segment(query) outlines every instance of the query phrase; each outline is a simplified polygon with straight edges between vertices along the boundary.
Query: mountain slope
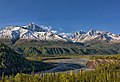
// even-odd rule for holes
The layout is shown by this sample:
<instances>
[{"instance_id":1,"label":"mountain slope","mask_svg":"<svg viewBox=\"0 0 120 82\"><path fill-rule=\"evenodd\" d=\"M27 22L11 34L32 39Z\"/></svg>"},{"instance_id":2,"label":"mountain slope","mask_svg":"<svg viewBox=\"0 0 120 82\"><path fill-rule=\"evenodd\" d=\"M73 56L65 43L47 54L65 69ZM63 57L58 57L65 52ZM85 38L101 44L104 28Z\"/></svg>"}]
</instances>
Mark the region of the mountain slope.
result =
<instances>
[{"instance_id":1,"label":"mountain slope","mask_svg":"<svg viewBox=\"0 0 120 82\"><path fill-rule=\"evenodd\" d=\"M26 59L16 52L10 48L6 45L2 43L0 43L0 74L1 76L3 71L5 75L8 74L6 75L15 74L19 72L30 73L34 70L35 72L39 72L43 70L52 68L52 65L50 64L45 63L36 61L30 61Z\"/></svg>"},{"instance_id":2,"label":"mountain slope","mask_svg":"<svg viewBox=\"0 0 120 82\"><path fill-rule=\"evenodd\" d=\"M101 31L97 31L93 29L91 29L91 30L87 32L81 31L75 33L71 35L70 36L66 34L62 35L64 38L70 39L74 42L84 42L82 43L94 41L98 42L102 41L101 42L105 41L110 42L114 42L119 43L120 41L120 35L114 34L109 32Z\"/></svg>"},{"instance_id":3,"label":"mountain slope","mask_svg":"<svg viewBox=\"0 0 120 82\"><path fill-rule=\"evenodd\" d=\"M14 51L4 44L1 43L0 46L0 76L3 71L6 75L7 74L16 73L22 71L30 71L31 70L31 66L29 61L24 58Z\"/></svg>"},{"instance_id":4,"label":"mountain slope","mask_svg":"<svg viewBox=\"0 0 120 82\"><path fill-rule=\"evenodd\" d=\"M57 41L66 41L66 40L54 32L57 32L53 30L51 30L51 27L39 26L38 26L33 23L31 23L25 26L9 26L1 30L0 31L0 38L3 39L9 39L13 42L11 43L15 43L17 40L22 39L37 40L42 40L47 41L45 40L50 41L52 40Z\"/></svg>"},{"instance_id":5,"label":"mountain slope","mask_svg":"<svg viewBox=\"0 0 120 82\"><path fill-rule=\"evenodd\" d=\"M89 30L91 31L86 32L82 31L83 30L73 33L57 33L57 31L52 29L52 27L48 26L48 27L41 25L43 26L39 26L33 23L31 23L25 26L9 26L5 28L0 30L0 40L5 40L6 42L6 40L10 41L14 44L16 41L21 40L30 40L45 41L62 41L66 42L64 41L71 42L80 42L84 43L93 41L98 42L106 41L107 42L119 43L120 41L120 35L114 34L109 32L101 31L97 31L93 29Z\"/></svg>"},{"instance_id":6,"label":"mountain slope","mask_svg":"<svg viewBox=\"0 0 120 82\"><path fill-rule=\"evenodd\" d=\"M118 52L119 50L116 50L119 49L119 47L117 48L117 46L115 46L115 48L114 47L110 47L110 46L108 48L101 48L101 46L100 47L97 47L95 46L95 47L89 47L89 46L88 47L85 45L81 43L81 44L79 43L79 44L77 43L75 44L75 43L67 43L67 42L65 43L65 42L36 42L34 41L34 42L23 42L18 44L16 43L16 44L12 45L12 48L16 51L22 54L24 54L24 56L41 56L41 55L43 56L43 55L46 56L46 55L56 55L57 56L57 55L110 55L110 54L118 54ZM116 47L117 49L115 49ZM107 45L107 46L109 46Z\"/></svg>"}]
</instances>

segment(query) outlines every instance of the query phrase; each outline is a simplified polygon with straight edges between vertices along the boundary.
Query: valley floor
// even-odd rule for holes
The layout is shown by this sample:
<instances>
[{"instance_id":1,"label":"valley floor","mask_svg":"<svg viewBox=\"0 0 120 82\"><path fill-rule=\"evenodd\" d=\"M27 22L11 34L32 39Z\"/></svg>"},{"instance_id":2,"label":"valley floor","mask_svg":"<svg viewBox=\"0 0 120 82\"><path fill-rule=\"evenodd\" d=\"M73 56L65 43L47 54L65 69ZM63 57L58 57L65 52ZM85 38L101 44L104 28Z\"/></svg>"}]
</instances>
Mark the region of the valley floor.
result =
<instances>
[{"instance_id":1,"label":"valley floor","mask_svg":"<svg viewBox=\"0 0 120 82\"><path fill-rule=\"evenodd\" d=\"M54 64L56 67L55 67L50 70L44 71L48 73L49 72L61 72L65 71L76 70L77 71L78 70L86 67L86 62L90 59L88 58L72 58L68 59L53 59L45 60L42 62Z\"/></svg>"},{"instance_id":2,"label":"valley floor","mask_svg":"<svg viewBox=\"0 0 120 82\"><path fill-rule=\"evenodd\" d=\"M32 74L17 73L17 75L13 76L12 75L8 77L9 76L2 76L1 80L0 82L120 82L120 55L111 55L105 56L101 55L103 56L86 56L66 57L42 57L44 58L39 57L33 58L34 57L30 57L26 59L33 60L33 59L35 60L42 61L44 63L48 63L53 65L56 67L54 67L50 70L43 71L43 73L30 73ZM84 68L87 68L87 62L91 62L89 63L92 65L97 65L97 68L93 71L83 71ZM93 64L91 64L92 61ZM99 64L101 65L98 65Z\"/></svg>"}]
</instances>

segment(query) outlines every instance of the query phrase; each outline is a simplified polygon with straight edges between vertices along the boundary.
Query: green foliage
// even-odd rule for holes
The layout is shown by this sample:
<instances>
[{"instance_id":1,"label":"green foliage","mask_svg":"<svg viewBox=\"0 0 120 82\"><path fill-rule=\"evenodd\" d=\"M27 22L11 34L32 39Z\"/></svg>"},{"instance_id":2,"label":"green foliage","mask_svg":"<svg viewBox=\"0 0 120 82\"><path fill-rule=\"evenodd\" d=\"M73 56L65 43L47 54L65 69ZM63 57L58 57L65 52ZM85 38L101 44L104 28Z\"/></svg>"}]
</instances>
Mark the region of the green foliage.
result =
<instances>
[{"instance_id":1,"label":"green foliage","mask_svg":"<svg viewBox=\"0 0 120 82\"><path fill-rule=\"evenodd\" d=\"M116 60L120 60L120 54L116 55L103 55L105 56L101 55L97 56L99 55L95 56L97 55L94 56L91 56L90 59L95 59L93 60L98 59L109 59Z\"/></svg>"},{"instance_id":2,"label":"green foliage","mask_svg":"<svg viewBox=\"0 0 120 82\"><path fill-rule=\"evenodd\" d=\"M23 57L19 54L14 51L6 45L1 43L0 46L0 75L1 75L3 71L5 74L9 74L16 73L22 71L23 71L23 72L27 70L28 72L31 66L29 62L30 61L28 61Z\"/></svg>"},{"instance_id":3,"label":"green foliage","mask_svg":"<svg viewBox=\"0 0 120 82\"><path fill-rule=\"evenodd\" d=\"M120 52L120 44L118 43L110 43L105 41L105 42L94 41L83 43L76 43L68 42L52 41L44 41L28 40L19 40L14 44L12 44L8 41L10 40L0 40L1 43L1 41L7 44L13 49L19 53L24 55L25 56L29 57L32 56L50 55L69 55L67 54L72 55L76 54L79 55L104 55L119 54Z\"/></svg>"},{"instance_id":4,"label":"green foliage","mask_svg":"<svg viewBox=\"0 0 120 82\"><path fill-rule=\"evenodd\" d=\"M39 72L37 71L42 71L43 70L52 68L52 65L50 64L45 63L36 61L30 61L26 59L22 56L10 48L6 45L2 43L0 45L0 74L1 76L3 71L5 75L15 74L18 73L22 72L25 73L30 73L34 68L34 71Z\"/></svg>"},{"instance_id":5,"label":"green foliage","mask_svg":"<svg viewBox=\"0 0 120 82\"><path fill-rule=\"evenodd\" d=\"M116 63L106 64L98 67L96 70L86 71L81 70L78 72L77 73L73 71L69 72L57 73L48 73L44 74L40 73L42 74L39 73L35 75L33 74L29 75L29 74L18 73L15 77L13 77L10 79L9 80L7 76L6 79L4 76L1 81L8 82L10 82L12 78L13 82L120 82L120 62L118 62Z\"/></svg>"},{"instance_id":6,"label":"green foliage","mask_svg":"<svg viewBox=\"0 0 120 82\"><path fill-rule=\"evenodd\" d=\"M52 41L44 41L28 40L19 40L14 44L10 45L10 43L5 41L3 41L4 43L9 44L10 47L19 53L24 55L25 56L29 57L32 56L50 55L75 55L73 54L82 55L105 55L116 54L120 53L120 44L114 44L116 43L112 44L107 42L101 42L103 43L99 42L98 43L94 42L92 44L92 40L91 43L78 43L66 42L62 42L56 41L58 42Z\"/></svg>"},{"instance_id":7,"label":"green foliage","mask_svg":"<svg viewBox=\"0 0 120 82\"><path fill-rule=\"evenodd\" d=\"M39 71L52 68L53 67L49 64L44 63L37 61L29 61L27 60L19 54L17 53L7 46L3 44L0 44L0 66L1 64L0 70L2 74L1 75L1 82L120 82L120 55L106 56L94 56L90 58L97 59L101 58L106 59L111 59L118 60L115 63L103 64L97 67L97 69L89 71L80 70L80 71L76 73L75 71L59 73L46 73L42 74L42 73L38 73L39 72ZM30 73L28 72L33 72L30 74L23 74L26 73ZM35 74L33 73L37 73L36 72L39 74ZM10 76L5 76L5 75L9 75ZM14 74L15 74L17 75L14 76ZM12 75L10 75L11 73Z\"/></svg>"},{"instance_id":8,"label":"green foliage","mask_svg":"<svg viewBox=\"0 0 120 82\"><path fill-rule=\"evenodd\" d=\"M24 56L31 57L29 56L34 56L49 55L75 55L73 54L80 55L105 55L116 54L119 52L112 50L114 49L106 49L92 48L86 48L82 47L84 48L72 46L67 47L69 46L61 46L61 47L57 45L52 47L53 46L50 47L45 45L43 46L39 45L41 46L37 46L40 44L37 45L33 45L35 46L30 45L28 46L29 45L21 46L22 45L13 46L14 48L13 49L19 53L24 54Z\"/></svg>"},{"instance_id":9,"label":"green foliage","mask_svg":"<svg viewBox=\"0 0 120 82\"><path fill-rule=\"evenodd\" d=\"M48 42L38 43L40 42L24 43L24 41L21 45L21 43L15 44L10 46L11 48L4 44L0 44L0 73L2 77L0 82L120 82L120 56L118 55L112 56L103 56L101 55L113 54L117 54L119 50L118 46L116 45L107 45L111 47L107 48L103 46L105 45L102 44L99 44L100 47L96 46L88 47L84 47L79 45L68 43L62 43ZM29 61L21 55L22 54L26 54L23 56L32 56L36 57L36 60L42 60L42 58L38 58L38 55L53 55L53 56L57 54L59 55L64 54L70 55L74 54L81 55L86 55L90 54L92 55L97 54L102 56L92 56L91 59L113 59L118 61L115 63L106 64L99 66L98 67L96 70L89 71L85 71L81 70L80 71L76 73L75 71L59 73L45 73L47 74L38 73L39 72L42 70L46 70L51 68L54 67L50 64L47 64L42 62L36 61ZM34 72L31 74L23 74L26 73L31 73L33 70L34 68ZM33 74L37 72L38 74ZM9 75L10 76L5 76L5 75ZM13 48L14 50L10 49ZM19 52L20 54L16 53ZM33 60L32 58L31 60Z\"/></svg>"}]
</instances>

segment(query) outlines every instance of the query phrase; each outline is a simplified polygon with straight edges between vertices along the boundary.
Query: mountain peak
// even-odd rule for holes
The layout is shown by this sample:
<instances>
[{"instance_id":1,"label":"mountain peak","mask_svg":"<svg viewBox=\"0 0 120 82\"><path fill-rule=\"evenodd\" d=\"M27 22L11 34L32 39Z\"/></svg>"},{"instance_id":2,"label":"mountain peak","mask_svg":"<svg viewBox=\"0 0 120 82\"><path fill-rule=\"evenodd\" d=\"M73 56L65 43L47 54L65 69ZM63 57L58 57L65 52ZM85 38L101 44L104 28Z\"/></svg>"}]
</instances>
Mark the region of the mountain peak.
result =
<instances>
[{"instance_id":1,"label":"mountain peak","mask_svg":"<svg viewBox=\"0 0 120 82\"><path fill-rule=\"evenodd\" d=\"M32 22L28 24L32 24L35 25L35 23L34 22Z\"/></svg>"},{"instance_id":2,"label":"mountain peak","mask_svg":"<svg viewBox=\"0 0 120 82\"><path fill-rule=\"evenodd\" d=\"M96 30L94 29L92 29L86 33L91 36L97 35L96 34Z\"/></svg>"},{"instance_id":3,"label":"mountain peak","mask_svg":"<svg viewBox=\"0 0 120 82\"><path fill-rule=\"evenodd\" d=\"M20 39L30 39L39 40L60 41L70 41L70 40L74 42L76 41L77 42L82 42L94 40L97 38L98 39L101 41L104 40L108 40L107 36L108 37L112 38L108 41L120 41L120 36L109 32L101 31L97 31L94 29L89 30L88 32L84 32L83 30L78 31L74 33L60 33L58 34L56 30L53 30L51 26L46 26L42 25L40 26L35 24L35 23L32 22L27 25L25 26L10 26L0 30L0 39L8 39L12 41L12 42L16 41L15 42Z\"/></svg>"},{"instance_id":4,"label":"mountain peak","mask_svg":"<svg viewBox=\"0 0 120 82\"><path fill-rule=\"evenodd\" d=\"M86 33L82 30L80 30L79 32L80 34L84 34Z\"/></svg>"},{"instance_id":5,"label":"mountain peak","mask_svg":"<svg viewBox=\"0 0 120 82\"><path fill-rule=\"evenodd\" d=\"M39 26L32 22L33 23L29 23L28 25L22 27L25 29L27 29L31 31L38 32L43 32L47 31L43 28Z\"/></svg>"},{"instance_id":6,"label":"mountain peak","mask_svg":"<svg viewBox=\"0 0 120 82\"><path fill-rule=\"evenodd\" d=\"M29 27L38 26L33 22L32 22L27 25L25 26L31 26Z\"/></svg>"},{"instance_id":7,"label":"mountain peak","mask_svg":"<svg viewBox=\"0 0 120 82\"><path fill-rule=\"evenodd\" d=\"M90 29L89 32L95 32L97 30L93 29Z\"/></svg>"}]
</instances>

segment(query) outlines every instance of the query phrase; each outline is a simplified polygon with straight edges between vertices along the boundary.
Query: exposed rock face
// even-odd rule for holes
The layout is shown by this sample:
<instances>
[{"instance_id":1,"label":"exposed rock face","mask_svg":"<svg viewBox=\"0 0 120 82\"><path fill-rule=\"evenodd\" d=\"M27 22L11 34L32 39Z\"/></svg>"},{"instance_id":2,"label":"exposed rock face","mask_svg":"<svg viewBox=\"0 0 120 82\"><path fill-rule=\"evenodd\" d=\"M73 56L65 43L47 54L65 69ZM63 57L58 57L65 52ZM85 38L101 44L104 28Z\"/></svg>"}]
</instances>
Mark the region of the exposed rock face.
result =
<instances>
[{"instance_id":1,"label":"exposed rock face","mask_svg":"<svg viewBox=\"0 0 120 82\"><path fill-rule=\"evenodd\" d=\"M44 26L42 25L40 26L33 23L30 23L30 24L23 26L8 26L5 28L0 30L0 39L9 39L13 42L11 43L14 43L19 40L23 39L32 40L30 39L34 40L51 41L64 41L75 42L79 42L86 43L84 42L98 41L96 42L102 41L106 41L110 42L119 43L120 41L120 35L115 34L108 32L103 31L99 31L92 29L90 31L86 32L82 31L83 30L73 33L59 33L55 30L54 30L49 26Z\"/></svg>"},{"instance_id":2,"label":"exposed rock face","mask_svg":"<svg viewBox=\"0 0 120 82\"><path fill-rule=\"evenodd\" d=\"M86 63L86 67L89 69L96 69L97 66L101 64L114 63L115 63L115 60L107 59L98 59L94 60L90 60Z\"/></svg>"},{"instance_id":3,"label":"exposed rock face","mask_svg":"<svg viewBox=\"0 0 120 82\"><path fill-rule=\"evenodd\" d=\"M57 34L56 35L56 31L51 29L51 27L41 26L39 26L33 23L31 23L25 26L9 26L5 28L0 30L0 39L9 39L13 42L11 43L14 43L18 40L24 39L29 40L38 40L39 41L40 40L47 41L45 40L50 41L66 41L66 40Z\"/></svg>"}]
</instances>

